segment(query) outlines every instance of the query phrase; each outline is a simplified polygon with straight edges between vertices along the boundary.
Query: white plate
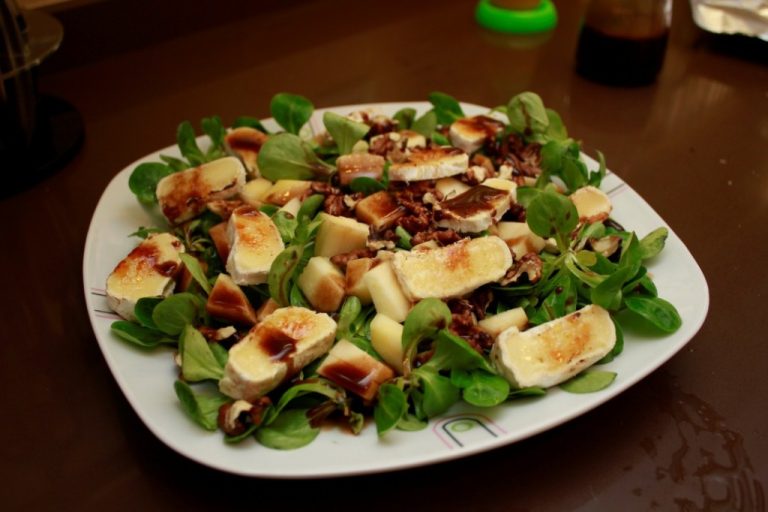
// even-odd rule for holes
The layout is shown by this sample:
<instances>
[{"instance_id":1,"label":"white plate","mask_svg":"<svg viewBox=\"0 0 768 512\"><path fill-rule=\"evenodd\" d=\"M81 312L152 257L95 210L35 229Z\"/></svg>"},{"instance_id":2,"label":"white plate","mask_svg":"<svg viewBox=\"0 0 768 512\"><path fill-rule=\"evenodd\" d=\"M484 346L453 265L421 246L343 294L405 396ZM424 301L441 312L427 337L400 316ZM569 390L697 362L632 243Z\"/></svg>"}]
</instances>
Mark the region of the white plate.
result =
<instances>
[{"instance_id":1,"label":"white plate","mask_svg":"<svg viewBox=\"0 0 768 512\"><path fill-rule=\"evenodd\" d=\"M671 229L664 251L649 265L660 294L676 306L683 320L682 328L666 338L626 334L624 353L604 368L618 373L615 382L604 391L582 395L570 394L554 387L545 397L512 401L490 410L457 405L444 416L431 421L428 428L418 432L393 431L380 440L373 425L368 425L358 437L335 429L325 430L308 446L292 451L278 451L261 446L251 439L237 445L224 444L222 432L205 432L185 416L174 393L173 383L177 375L170 349L163 348L150 352L139 350L115 338L110 332L110 325L117 317L109 312L104 295L104 284L108 275L116 265L138 242L127 236L139 227L158 223L158 215L142 208L128 188L129 173L141 161L157 161L160 153L178 155L176 146L159 151L133 163L118 173L105 190L94 212L85 246L83 266L85 296L91 323L104 356L116 380L133 408L149 429L167 445L188 458L217 469L242 475L283 478L325 477L380 472L434 463L466 456L516 442L565 422L594 408L620 393L656 369L682 348L698 331L706 316L709 300L707 284L701 269L676 234ZM614 203L613 218L641 237L665 223L641 197L614 174L609 173L602 186ZM423 113L430 106L424 102L378 104L368 106L390 115L400 108L412 107ZM310 123L314 132L322 128L322 110L315 113ZM464 104L467 115L487 113L487 108ZM342 114L364 107L348 106L332 108ZM595 161L586 158L593 169Z\"/></svg>"}]
</instances>

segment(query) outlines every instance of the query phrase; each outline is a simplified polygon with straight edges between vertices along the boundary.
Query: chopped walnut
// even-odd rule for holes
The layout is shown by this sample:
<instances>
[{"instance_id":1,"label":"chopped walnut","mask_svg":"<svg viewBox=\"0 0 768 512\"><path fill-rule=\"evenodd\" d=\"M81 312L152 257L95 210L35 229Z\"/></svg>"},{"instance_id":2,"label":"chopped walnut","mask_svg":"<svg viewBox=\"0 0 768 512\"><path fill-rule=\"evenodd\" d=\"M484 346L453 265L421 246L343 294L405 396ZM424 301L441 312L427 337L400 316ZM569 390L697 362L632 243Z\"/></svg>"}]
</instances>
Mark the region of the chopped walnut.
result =
<instances>
[{"instance_id":1,"label":"chopped walnut","mask_svg":"<svg viewBox=\"0 0 768 512\"><path fill-rule=\"evenodd\" d=\"M539 256L535 253L529 253L513 263L513 265L499 283L504 286L518 282L522 275L527 275L529 283L535 283L541 278L542 266L542 262Z\"/></svg>"},{"instance_id":2,"label":"chopped walnut","mask_svg":"<svg viewBox=\"0 0 768 512\"><path fill-rule=\"evenodd\" d=\"M253 404L244 400L240 400L222 405L219 409L217 421L219 427L229 436L236 436L242 434L252 425L260 425L262 421L262 415L266 408L271 404L271 400L267 397L261 397Z\"/></svg>"},{"instance_id":3,"label":"chopped walnut","mask_svg":"<svg viewBox=\"0 0 768 512\"><path fill-rule=\"evenodd\" d=\"M376 250L365 248L367 249L359 249L333 256L330 259L333 264L337 266L343 271L345 271L348 263L353 260L361 258L371 258L376 256Z\"/></svg>"}]
</instances>

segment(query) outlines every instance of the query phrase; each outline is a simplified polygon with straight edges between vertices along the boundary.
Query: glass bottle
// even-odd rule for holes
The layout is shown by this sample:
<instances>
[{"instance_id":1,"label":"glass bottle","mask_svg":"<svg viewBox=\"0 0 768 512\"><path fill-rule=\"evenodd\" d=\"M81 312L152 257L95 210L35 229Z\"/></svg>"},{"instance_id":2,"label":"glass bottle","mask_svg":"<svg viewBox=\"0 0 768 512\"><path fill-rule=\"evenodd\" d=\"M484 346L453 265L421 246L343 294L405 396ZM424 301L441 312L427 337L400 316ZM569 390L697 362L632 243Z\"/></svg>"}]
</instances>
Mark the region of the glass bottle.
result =
<instances>
[{"instance_id":1,"label":"glass bottle","mask_svg":"<svg viewBox=\"0 0 768 512\"><path fill-rule=\"evenodd\" d=\"M655 80L662 66L665 55L671 19L671 0L592 0L588 8L580 36L576 58L576 71L584 77L606 84L627 86L650 84Z\"/></svg>"}]
</instances>

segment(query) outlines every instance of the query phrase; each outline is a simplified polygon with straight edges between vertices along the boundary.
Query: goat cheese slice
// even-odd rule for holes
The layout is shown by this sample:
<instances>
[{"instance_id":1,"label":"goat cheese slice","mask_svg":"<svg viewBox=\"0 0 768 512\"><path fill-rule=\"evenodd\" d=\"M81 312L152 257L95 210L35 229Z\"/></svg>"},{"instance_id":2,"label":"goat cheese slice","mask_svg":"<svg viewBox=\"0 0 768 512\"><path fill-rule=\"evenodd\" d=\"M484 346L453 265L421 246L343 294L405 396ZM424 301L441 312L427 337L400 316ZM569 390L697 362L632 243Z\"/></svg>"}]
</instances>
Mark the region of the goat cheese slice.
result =
<instances>
[{"instance_id":1,"label":"goat cheese slice","mask_svg":"<svg viewBox=\"0 0 768 512\"><path fill-rule=\"evenodd\" d=\"M135 248L119 263L108 277L106 284L107 301L110 308L126 320L135 320L134 309L138 299L146 297L167 296L174 290L176 273L181 267L180 253L184 252L184 246L178 238L168 233L157 233L150 236Z\"/></svg>"},{"instance_id":2,"label":"goat cheese slice","mask_svg":"<svg viewBox=\"0 0 768 512\"><path fill-rule=\"evenodd\" d=\"M491 358L499 372L514 386L523 387L538 386L547 388L562 383L597 362L612 350L616 341L615 327L608 312L600 306L588 305L580 310L562 317L521 332L515 327L511 327L498 335L491 352Z\"/></svg>"},{"instance_id":3,"label":"goat cheese slice","mask_svg":"<svg viewBox=\"0 0 768 512\"><path fill-rule=\"evenodd\" d=\"M335 337L336 323L327 314L314 312L303 307L288 307L277 309L249 331L247 335L230 349L223 377L219 382L219 388L222 393L232 398L246 400L251 402L267 393L295 374L312 361L328 352Z\"/></svg>"},{"instance_id":4,"label":"goat cheese slice","mask_svg":"<svg viewBox=\"0 0 768 512\"><path fill-rule=\"evenodd\" d=\"M479 115L477 116L460 119L451 124L449 131L449 137L453 145L461 149L467 153L472 153L482 147L486 140L494 138L504 127L503 123L487 116Z\"/></svg>"},{"instance_id":5,"label":"goat cheese slice","mask_svg":"<svg viewBox=\"0 0 768 512\"><path fill-rule=\"evenodd\" d=\"M178 224L191 219L202 213L206 208L206 204L216 200L235 198L245 182L246 171L238 158L234 157L225 157L196 167L168 175L160 180L156 188L156 195L162 212L171 224Z\"/></svg>"},{"instance_id":6,"label":"goat cheese slice","mask_svg":"<svg viewBox=\"0 0 768 512\"><path fill-rule=\"evenodd\" d=\"M228 222L227 233L230 249L225 268L237 285L248 285L265 283L273 261L284 248L283 241L277 228L269 216L250 206L241 206L234 210Z\"/></svg>"},{"instance_id":7,"label":"goat cheese slice","mask_svg":"<svg viewBox=\"0 0 768 512\"><path fill-rule=\"evenodd\" d=\"M389 168L389 178L393 181L417 181L438 179L467 172L469 161L468 155L460 149L446 146L433 148L414 148L404 162L394 163Z\"/></svg>"},{"instance_id":8,"label":"goat cheese slice","mask_svg":"<svg viewBox=\"0 0 768 512\"><path fill-rule=\"evenodd\" d=\"M392 265L403 290L411 299L418 300L429 297L443 298L455 298L470 292L483 285L501 279L512 264L512 255L506 243L495 235L471 239L465 239L447 246L426 251L396 252L393 258Z\"/></svg>"},{"instance_id":9,"label":"goat cheese slice","mask_svg":"<svg viewBox=\"0 0 768 512\"><path fill-rule=\"evenodd\" d=\"M458 195L439 204L439 215L438 226L445 227L464 233L477 233L488 229L494 222L498 222L510 207L511 201L511 193L507 191L484 185L478 185Z\"/></svg>"}]
</instances>

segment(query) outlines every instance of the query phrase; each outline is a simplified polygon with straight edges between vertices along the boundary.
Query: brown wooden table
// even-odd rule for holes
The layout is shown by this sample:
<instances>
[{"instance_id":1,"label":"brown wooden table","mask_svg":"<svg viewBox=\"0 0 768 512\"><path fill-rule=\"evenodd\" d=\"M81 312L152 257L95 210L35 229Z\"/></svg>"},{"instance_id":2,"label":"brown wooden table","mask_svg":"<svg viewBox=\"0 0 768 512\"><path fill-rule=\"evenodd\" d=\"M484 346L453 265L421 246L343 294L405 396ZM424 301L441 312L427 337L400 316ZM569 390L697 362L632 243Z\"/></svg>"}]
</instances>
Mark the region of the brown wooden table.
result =
<instances>
[{"instance_id":1,"label":"brown wooden table","mask_svg":"<svg viewBox=\"0 0 768 512\"><path fill-rule=\"evenodd\" d=\"M66 36L60 55L41 71L41 89L75 103L85 119L86 141L80 153L63 170L33 188L0 201L3 226L0 368L3 420L0 424L0 505L4 510L77 509L228 509L240 503L254 509L477 510L764 510L768 465L768 344L765 332L768 247L768 75L765 45L738 45L703 34L691 22L688 2L677 2L667 61L656 85L633 89L611 88L585 81L572 71L582 3L559 0L560 24L546 40L512 40L492 36L474 24L472 0L370 3L345 0L296 2L232 2L215 10L212 2L168 2L160 9L147 2L102 2L54 12L65 24ZM688 346L659 370L610 402L560 427L499 450L447 463L388 474L324 481L274 481L234 477L193 463L167 448L148 431L129 406L107 368L90 327L83 298L81 267L84 239L96 201L113 175L134 159L172 142L178 121L218 114L228 123L238 115L268 116L268 101L276 91L293 91L310 97L317 106L395 100L422 100L431 90L442 90L468 102L496 106L523 89L537 91L592 154L597 147L606 154L609 166L641 194L679 234L704 270L710 286L711 304L706 324Z\"/></svg>"}]
</instances>

